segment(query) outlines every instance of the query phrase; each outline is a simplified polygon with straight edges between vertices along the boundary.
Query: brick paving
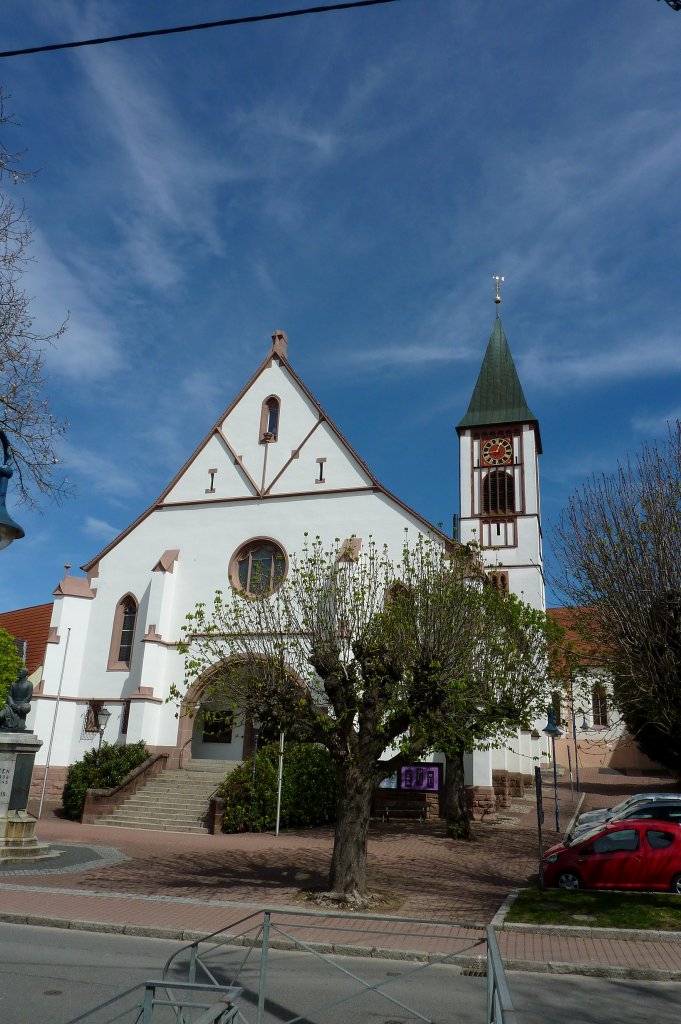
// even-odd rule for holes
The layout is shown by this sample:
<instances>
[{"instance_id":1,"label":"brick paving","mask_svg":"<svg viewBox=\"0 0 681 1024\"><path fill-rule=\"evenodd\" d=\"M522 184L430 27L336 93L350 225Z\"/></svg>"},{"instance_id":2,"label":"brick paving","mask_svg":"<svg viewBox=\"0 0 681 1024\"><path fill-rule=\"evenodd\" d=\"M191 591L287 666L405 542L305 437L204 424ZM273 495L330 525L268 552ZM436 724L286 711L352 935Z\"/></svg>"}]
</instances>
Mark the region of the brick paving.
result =
<instances>
[{"instance_id":1,"label":"brick paving","mask_svg":"<svg viewBox=\"0 0 681 1024\"><path fill-rule=\"evenodd\" d=\"M369 845L369 886L393 894L395 900L386 910L393 920L371 921L359 915L351 921L324 914L310 921L285 915L285 908L311 909L300 901L300 891L324 886L330 862L333 833L328 829L295 832L209 836L100 827L69 822L48 813L36 829L41 841L115 848L128 859L74 872L58 873L58 861L31 872L0 873L0 918L86 922L97 928L167 930L176 935L219 930L266 906L280 908L278 919L307 941L436 954L453 952L481 935L480 929L462 930L449 922L489 923L510 891L527 884L537 869L537 830L534 797L517 800L497 824L476 824L474 843L447 841L441 822L372 823ZM497 938L508 965L540 970L566 963L581 971L598 973L602 969L681 973L681 942L626 940L590 934L586 928L569 935L539 931L500 931ZM583 771L584 808L610 804L635 791L674 788L672 780L599 774L593 769ZM564 777L558 786L562 829L566 828L577 804ZM543 838L545 848L559 838L550 827L554 822L553 792L550 784L544 789L545 823ZM425 927L398 921L396 917L429 919L442 924Z\"/></svg>"}]
</instances>

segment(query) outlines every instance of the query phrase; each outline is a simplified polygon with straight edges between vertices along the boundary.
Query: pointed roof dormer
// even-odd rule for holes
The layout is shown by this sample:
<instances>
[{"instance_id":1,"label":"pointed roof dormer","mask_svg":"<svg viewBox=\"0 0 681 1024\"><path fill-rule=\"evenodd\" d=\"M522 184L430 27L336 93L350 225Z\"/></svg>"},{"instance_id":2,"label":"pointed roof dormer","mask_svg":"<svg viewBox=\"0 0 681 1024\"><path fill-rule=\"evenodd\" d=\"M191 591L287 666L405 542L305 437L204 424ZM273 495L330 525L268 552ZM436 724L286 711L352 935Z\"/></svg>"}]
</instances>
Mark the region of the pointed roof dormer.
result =
<instances>
[{"instance_id":1,"label":"pointed roof dormer","mask_svg":"<svg viewBox=\"0 0 681 1024\"><path fill-rule=\"evenodd\" d=\"M497 314L470 403L467 412L457 426L458 433L467 428L502 424L525 423L532 424L536 430L538 442L538 451L541 452L538 421L527 404L501 321Z\"/></svg>"}]
</instances>

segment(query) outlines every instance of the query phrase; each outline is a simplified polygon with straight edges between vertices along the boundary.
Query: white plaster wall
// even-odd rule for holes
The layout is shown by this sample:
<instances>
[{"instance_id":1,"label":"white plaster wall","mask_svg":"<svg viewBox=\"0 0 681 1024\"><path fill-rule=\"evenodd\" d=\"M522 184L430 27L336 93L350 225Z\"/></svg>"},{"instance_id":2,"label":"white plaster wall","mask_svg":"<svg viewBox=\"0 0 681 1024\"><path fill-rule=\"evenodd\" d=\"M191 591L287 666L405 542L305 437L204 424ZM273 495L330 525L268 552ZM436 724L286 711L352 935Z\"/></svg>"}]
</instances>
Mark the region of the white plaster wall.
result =
<instances>
[{"instance_id":1,"label":"white plaster wall","mask_svg":"<svg viewBox=\"0 0 681 1024\"><path fill-rule=\"evenodd\" d=\"M323 422L317 428L314 433L304 446L298 458L293 460L271 490L271 494L281 494L304 491L320 491L342 488L367 486L371 484L370 478L354 460L349 459L345 447L327 424ZM268 464L267 481L274 480L272 452L276 445L269 445L270 453ZM318 483L319 468L316 458L325 458L323 473L324 483Z\"/></svg>"},{"instance_id":2,"label":"white plaster wall","mask_svg":"<svg viewBox=\"0 0 681 1024\"><path fill-rule=\"evenodd\" d=\"M277 361L273 360L269 368L264 370L223 422L222 429L237 454L242 455L245 464L258 483L261 479L264 450L268 449L268 474L271 478L279 471L290 456L293 449L297 448L317 422L319 417L317 409L295 382ZM271 395L276 395L280 400L280 411L277 441L267 446L260 444L259 437L262 403Z\"/></svg>"},{"instance_id":3,"label":"white plaster wall","mask_svg":"<svg viewBox=\"0 0 681 1024\"><path fill-rule=\"evenodd\" d=\"M253 488L240 467L235 464L234 457L223 440L216 433L208 441L169 493L165 500L169 502L205 500L223 497L246 497L253 494ZM214 494L206 494L206 489L210 488L211 476L208 472L213 469L217 470L213 478Z\"/></svg>"},{"instance_id":4,"label":"white plaster wall","mask_svg":"<svg viewBox=\"0 0 681 1024\"><path fill-rule=\"evenodd\" d=\"M380 545L387 543L396 560L400 557L407 527L413 540L426 529L421 523L383 495L365 492L338 495L322 494L300 498L258 500L190 508L156 509L100 561L96 599L79 603L88 607L89 629L73 630L64 679L64 695L114 701L129 696L141 686L153 687L153 697L164 702L172 682L182 685L184 675L183 661L174 649L141 640L152 622L167 642L177 641L186 615L200 601L210 601L218 587L229 593L228 566L233 553L253 536L272 536L291 556L303 547L305 529L313 539L318 532L334 552L338 546L336 540L357 534L366 544L371 534ZM126 739L129 743L141 738L154 745L175 745L178 725L173 705L133 699ZM107 664L115 609L122 596L130 591L140 603L130 671L107 671ZM66 764L78 755L79 745L71 746L65 736L54 748L52 764ZM164 550L178 548L180 553L171 575L151 571ZM116 739L120 733L113 715L106 733ZM79 613L76 608L71 621L75 623ZM112 711L121 705L108 704Z\"/></svg>"}]
</instances>

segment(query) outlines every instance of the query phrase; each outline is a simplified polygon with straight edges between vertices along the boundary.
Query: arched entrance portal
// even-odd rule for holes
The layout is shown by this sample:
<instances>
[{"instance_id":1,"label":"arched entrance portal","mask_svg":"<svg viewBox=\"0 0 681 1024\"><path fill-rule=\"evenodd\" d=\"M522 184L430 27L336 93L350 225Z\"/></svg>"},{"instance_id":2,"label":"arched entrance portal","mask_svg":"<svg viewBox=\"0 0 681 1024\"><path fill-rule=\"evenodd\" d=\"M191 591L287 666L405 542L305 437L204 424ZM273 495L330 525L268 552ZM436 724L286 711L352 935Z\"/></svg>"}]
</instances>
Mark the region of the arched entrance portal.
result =
<instances>
[{"instance_id":1,"label":"arched entrance portal","mask_svg":"<svg viewBox=\"0 0 681 1024\"><path fill-rule=\"evenodd\" d=\"M228 671L236 673L237 685L231 695L224 666L207 673L191 687L184 702L186 710L181 714L178 732L178 744L181 761L190 757L195 760L241 761L252 757L256 744L256 730L259 746L278 737L278 730L266 722L258 724L257 731L249 714L237 705L237 697L244 680L237 677L245 668L236 664Z\"/></svg>"}]
</instances>

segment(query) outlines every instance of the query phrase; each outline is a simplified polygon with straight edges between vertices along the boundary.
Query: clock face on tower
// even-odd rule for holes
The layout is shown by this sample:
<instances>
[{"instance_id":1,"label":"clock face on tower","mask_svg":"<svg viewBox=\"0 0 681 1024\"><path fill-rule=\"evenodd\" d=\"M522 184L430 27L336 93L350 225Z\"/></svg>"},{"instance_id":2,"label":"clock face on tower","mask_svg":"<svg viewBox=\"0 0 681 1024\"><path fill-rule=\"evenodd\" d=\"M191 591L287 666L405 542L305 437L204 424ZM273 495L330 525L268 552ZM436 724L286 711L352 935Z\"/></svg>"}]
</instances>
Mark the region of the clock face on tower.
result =
<instances>
[{"instance_id":1,"label":"clock face on tower","mask_svg":"<svg viewBox=\"0 0 681 1024\"><path fill-rule=\"evenodd\" d=\"M513 450L512 441L508 438L491 438L484 442L482 448L482 457L484 465L496 466L505 465L511 461Z\"/></svg>"}]
</instances>

